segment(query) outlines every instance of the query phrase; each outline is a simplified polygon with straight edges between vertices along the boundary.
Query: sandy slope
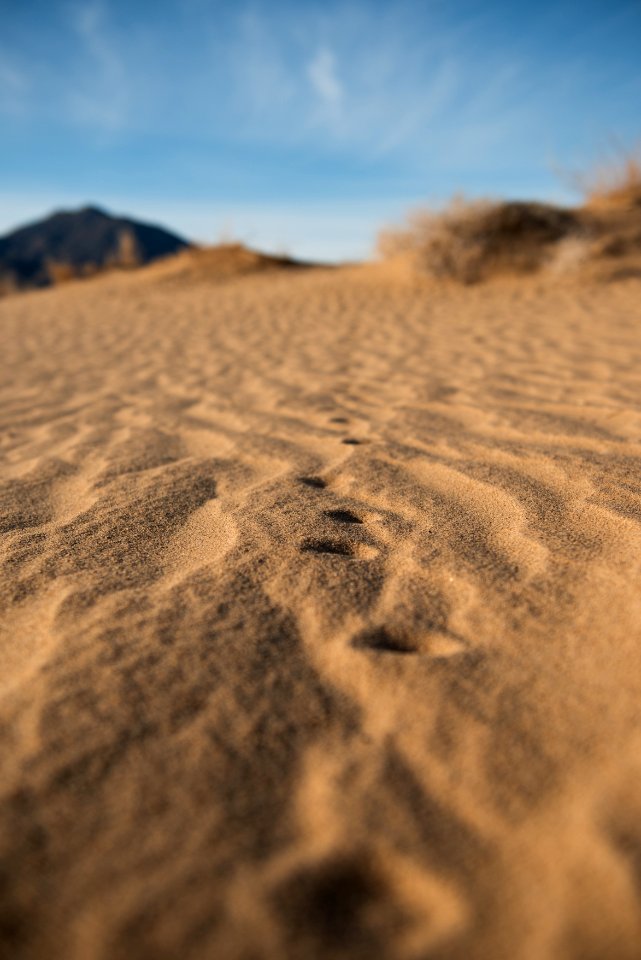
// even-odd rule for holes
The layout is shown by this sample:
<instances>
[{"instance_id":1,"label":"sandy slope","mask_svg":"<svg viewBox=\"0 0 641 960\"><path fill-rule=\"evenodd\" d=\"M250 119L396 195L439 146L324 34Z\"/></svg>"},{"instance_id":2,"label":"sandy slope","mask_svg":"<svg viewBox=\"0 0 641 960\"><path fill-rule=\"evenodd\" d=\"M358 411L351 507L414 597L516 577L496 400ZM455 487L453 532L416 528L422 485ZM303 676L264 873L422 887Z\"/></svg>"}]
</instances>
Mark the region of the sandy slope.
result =
<instances>
[{"instance_id":1,"label":"sandy slope","mask_svg":"<svg viewBox=\"0 0 641 960\"><path fill-rule=\"evenodd\" d=\"M167 284L158 275L118 276L4 300L0 305L2 431L0 721L3 742L0 806L0 955L17 960L302 960L326 958L381 960L619 960L641 956L641 281L586 287L525 281L435 293L363 270L269 275L220 283Z\"/></svg>"}]
</instances>

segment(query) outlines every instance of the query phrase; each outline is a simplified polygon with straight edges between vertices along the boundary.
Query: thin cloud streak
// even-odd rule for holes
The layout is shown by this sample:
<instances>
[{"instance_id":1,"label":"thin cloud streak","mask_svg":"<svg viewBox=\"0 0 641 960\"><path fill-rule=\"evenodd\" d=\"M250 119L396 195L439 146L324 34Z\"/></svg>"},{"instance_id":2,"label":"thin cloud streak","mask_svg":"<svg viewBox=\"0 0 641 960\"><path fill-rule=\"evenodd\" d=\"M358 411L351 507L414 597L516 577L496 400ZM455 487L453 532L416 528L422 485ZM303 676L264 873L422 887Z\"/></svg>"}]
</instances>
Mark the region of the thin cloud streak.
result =
<instances>
[{"instance_id":1,"label":"thin cloud streak","mask_svg":"<svg viewBox=\"0 0 641 960\"><path fill-rule=\"evenodd\" d=\"M332 8L325 13L302 6L286 18L266 12L259 6L239 15L238 41L230 76L241 118L239 131L243 141L305 147L312 144L325 153L360 155L375 161L396 156L404 167L419 167L445 154L453 165L469 161L470 151L476 149L480 162L499 136L512 143L514 122L526 132L526 117L537 92L519 86L520 64L515 61L513 83L504 83L504 66L478 48L471 56L461 38L465 38L465 27L416 32L414 5L405 3L377 18L367 15L366 4ZM492 137L477 145L465 136L467 125L474 136L485 123L492 127ZM520 111L516 116L511 103L520 92Z\"/></svg>"},{"instance_id":2,"label":"thin cloud streak","mask_svg":"<svg viewBox=\"0 0 641 960\"><path fill-rule=\"evenodd\" d=\"M27 109L27 97L30 85L26 72L17 68L0 50L0 113L4 113L17 116L25 113Z\"/></svg>"},{"instance_id":3,"label":"thin cloud streak","mask_svg":"<svg viewBox=\"0 0 641 960\"><path fill-rule=\"evenodd\" d=\"M386 161L399 163L399 171L420 170L444 157L455 168L468 163L472 150L477 163L491 162L502 142L509 151L542 118L540 87L524 81L525 65L516 51L513 63L472 41L478 22L431 25L432 9L406 1L373 17L366 1L344 6L299 5L296 9L256 2L251 7L217 11L217 20L205 14L202 24L190 23L190 57L183 70L168 74L162 58L175 50L152 17L135 25L146 42L133 47L131 30L125 30L122 8L105 0L90 0L67 7L66 28L76 39L66 55L69 68L37 74L25 107L35 115L57 116L58 122L89 127L106 138L153 136L196 139L204 144L215 138L229 144L261 146L353 158L362 163ZM483 127L491 134L476 140ZM424 22L417 30L419 12Z\"/></svg>"},{"instance_id":4,"label":"thin cloud streak","mask_svg":"<svg viewBox=\"0 0 641 960\"><path fill-rule=\"evenodd\" d=\"M307 74L313 89L320 100L331 109L335 110L340 108L343 98L343 88L337 77L336 59L332 51L326 48L320 48L308 65Z\"/></svg>"},{"instance_id":5,"label":"thin cloud streak","mask_svg":"<svg viewBox=\"0 0 641 960\"><path fill-rule=\"evenodd\" d=\"M70 26L81 41L88 64L82 89L68 91L68 108L75 119L111 134L121 129L127 121L128 81L125 66L114 41L110 39L105 7L97 0L70 8Z\"/></svg>"}]
</instances>

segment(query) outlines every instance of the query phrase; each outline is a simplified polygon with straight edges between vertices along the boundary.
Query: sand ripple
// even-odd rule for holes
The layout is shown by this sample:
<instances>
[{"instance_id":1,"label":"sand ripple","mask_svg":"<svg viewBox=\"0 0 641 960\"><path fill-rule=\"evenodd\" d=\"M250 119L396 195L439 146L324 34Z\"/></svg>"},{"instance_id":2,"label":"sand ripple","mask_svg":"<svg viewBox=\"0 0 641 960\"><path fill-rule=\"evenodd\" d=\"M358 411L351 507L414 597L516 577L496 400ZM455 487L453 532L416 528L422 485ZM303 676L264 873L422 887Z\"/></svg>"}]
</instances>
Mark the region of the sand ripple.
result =
<instances>
[{"instance_id":1,"label":"sand ripple","mask_svg":"<svg viewBox=\"0 0 641 960\"><path fill-rule=\"evenodd\" d=\"M171 286L125 275L7 299L0 304L2 339L0 521L0 728L4 744L0 788L0 953L18 960L239 960L321 958L404 960L637 958L641 953L641 593L641 353L638 280L587 289L522 281L435 292L366 270L288 274Z\"/></svg>"}]
</instances>

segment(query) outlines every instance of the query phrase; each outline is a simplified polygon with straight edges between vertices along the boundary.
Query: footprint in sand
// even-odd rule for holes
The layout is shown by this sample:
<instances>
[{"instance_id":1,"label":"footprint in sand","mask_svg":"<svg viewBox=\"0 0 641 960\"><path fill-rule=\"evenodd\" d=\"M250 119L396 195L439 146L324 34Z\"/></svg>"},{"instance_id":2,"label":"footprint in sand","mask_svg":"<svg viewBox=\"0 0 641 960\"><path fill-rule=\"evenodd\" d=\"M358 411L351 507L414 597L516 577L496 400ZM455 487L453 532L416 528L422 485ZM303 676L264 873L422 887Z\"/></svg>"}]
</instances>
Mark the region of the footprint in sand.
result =
<instances>
[{"instance_id":1,"label":"footprint in sand","mask_svg":"<svg viewBox=\"0 0 641 960\"><path fill-rule=\"evenodd\" d=\"M331 539L311 539L303 542L300 549L304 553L312 553L320 555L329 555L358 560L368 560L372 559L378 555L378 551L375 547L365 544L355 543Z\"/></svg>"},{"instance_id":2,"label":"footprint in sand","mask_svg":"<svg viewBox=\"0 0 641 960\"><path fill-rule=\"evenodd\" d=\"M316 476L302 476L298 478L298 482L309 487L319 489L324 489L328 486L327 481L320 477Z\"/></svg>"},{"instance_id":3,"label":"footprint in sand","mask_svg":"<svg viewBox=\"0 0 641 960\"><path fill-rule=\"evenodd\" d=\"M331 510L324 511L324 515L330 519L339 523L346 524L362 524L363 520L356 514L350 510L344 509L333 509Z\"/></svg>"},{"instance_id":4,"label":"footprint in sand","mask_svg":"<svg viewBox=\"0 0 641 960\"><path fill-rule=\"evenodd\" d=\"M327 537L311 537L304 540L300 546L300 552L359 560L371 560L381 552L378 547L370 543L364 543L353 540L345 540L331 535ZM323 516L334 523L344 526L362 526L364 522L362 518L352 510L344 508L334 508L322 511ZM328 485L327 481L321 477L314 475L307 475L297 477L299 483L314 489L325 489Z\"/></svg>"},{"instance_id":5,"label":"footprint in sand","mask_svg":"<svg viewBox=\"0 0 641 960\"><path fill-rule=\"evenodd\" d=\"M384 626L380 626L361 631L351 640L351 646L355 649L380 653L400 655L414 654L427 656L434 660L469 654L471 649L461 638L441 631L414 634Z\"/></svg>"}]
</instances>

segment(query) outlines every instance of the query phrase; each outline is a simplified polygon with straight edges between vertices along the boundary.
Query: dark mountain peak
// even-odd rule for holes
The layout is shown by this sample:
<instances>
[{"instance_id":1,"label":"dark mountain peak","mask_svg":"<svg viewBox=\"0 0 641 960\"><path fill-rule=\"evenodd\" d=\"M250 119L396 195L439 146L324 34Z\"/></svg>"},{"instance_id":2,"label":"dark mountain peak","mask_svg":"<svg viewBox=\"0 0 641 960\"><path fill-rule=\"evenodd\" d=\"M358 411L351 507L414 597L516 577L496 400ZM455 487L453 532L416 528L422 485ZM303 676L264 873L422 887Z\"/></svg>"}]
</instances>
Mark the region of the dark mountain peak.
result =
<instances>
[{"instance_id":1,"label":"dark mountain peak","mask_svg":"<svg viewBox=\"0 0 641 960\"><path fill-rule=\"evenodd\" d=\"M56 275L80 275L110 266L129 266L145 264L190 246L184 239L160 227L121 217L116 217L94 205L88 205L79 209L58 211L41 220L18 229L0 239L0 283L21 287L44 286L54 281Z\"/></svg>"},{"instance_id":2,"label":"dark mountain peak","mask_svg":"<svg viewBox=\"0 0 641 960\"><path fill-rule=\"evenodd\" d=\"M88 217L95 217L116 219L120 218L115 218L104 209L95 205L88 204L77 211L66 211L72 215L76 215Z\"/></svg>"},{"instance_id":3,"label":"dark mountain peak","mask_svg":"<svg viewBox=\"0 0 641 960\"><path fill-rule=\"evenodd\" d=\"M36 228L41 229L45 228L50 224L82 224L90 221L107 220L120 221L121 217L115 217L102 208L92 205L87 205L82 207L73 209L63 209L55 210L45 217L33 223L28 224L20 228L13 232L15 234Z\"/></svg>"}]
</instances>

